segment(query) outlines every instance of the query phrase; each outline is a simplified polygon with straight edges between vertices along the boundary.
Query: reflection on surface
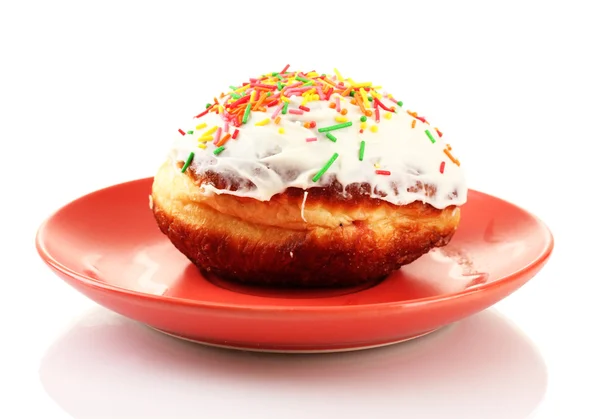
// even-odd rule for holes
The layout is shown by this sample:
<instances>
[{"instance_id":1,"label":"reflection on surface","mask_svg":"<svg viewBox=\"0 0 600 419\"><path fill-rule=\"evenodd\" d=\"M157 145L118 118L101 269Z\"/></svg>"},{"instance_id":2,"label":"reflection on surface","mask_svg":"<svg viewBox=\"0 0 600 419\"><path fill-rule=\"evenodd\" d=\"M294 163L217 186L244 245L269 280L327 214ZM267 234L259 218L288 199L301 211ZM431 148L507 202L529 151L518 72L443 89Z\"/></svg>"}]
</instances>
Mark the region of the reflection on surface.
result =
<instances>
[{"instance_id":1,"label":"reflection on surface","mask_svg":"<svg viewBox=\"0 0 600 419\"><path fill-rule=\"evenodd\" d=\"M543 360L525 336L494 311L486 311L428 336L401 344L366 351L315 355L293 355L250 353L212 348L174 339L103 309L95 309L81 319L49 349L41 363L40 378L47 393L74 418L211 418L232 417L255 418L363 418L380 417L490 419L526 418L542 399L546 386L546 372Z\"/></svg>"}]
</instances>

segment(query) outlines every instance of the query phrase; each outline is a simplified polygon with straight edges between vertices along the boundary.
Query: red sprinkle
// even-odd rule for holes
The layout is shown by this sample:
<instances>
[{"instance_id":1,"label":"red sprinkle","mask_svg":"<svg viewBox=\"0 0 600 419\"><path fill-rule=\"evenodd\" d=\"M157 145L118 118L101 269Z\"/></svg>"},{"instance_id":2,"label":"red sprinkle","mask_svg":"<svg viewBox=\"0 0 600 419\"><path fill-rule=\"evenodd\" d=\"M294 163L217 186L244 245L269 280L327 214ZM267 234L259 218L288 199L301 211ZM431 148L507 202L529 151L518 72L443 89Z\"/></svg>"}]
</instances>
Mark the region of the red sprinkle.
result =
<instances>
[{"instance_id":1,"label":"red sprinkle","mask_svg":"<svg viewBox=\"0 0 600 419\"><path fill-rule=\"evenodd\" d=\"M247 95L241 98L229 105L228 105L230 109L234 109L236 106L244 103L250 100L250 95ZM207 110L206 112L208 112Z\"/></svg>"},{"instance_id":2,"label":"red sprinkle","mask_svg":"<svg viewBox=\"0 0 600 419\"><path fill-rule=\"evenodd\" d=\"M210 111L212 107L207 109L206 110L199 114L195 116L195 118L199 118L205 115Z\"/></svg>"},{"instance_id":3,"label":"red sprinkle","mask_svg":"<svg viewBox=\"0 0 600 419\"><path fill-rule=\"evenodd\" d=\"M374 97L374 100L377 105L385 110L389 112L394 112L394 111L383 104L378 98Z\"/></svg>"},{"instance_id":4,"label":"red sprinkle","mask_svg":"<svg viewBox=\"0 0 600 419\"><path fill-rule=\"evenodd\" d=\"M316 121L310 121L310 128L315 128L316 126Z\"/></svg>"},{"instance_id":5,"label":"red sprinkle","mask_svg":"<svg viewBox=\"0 0 600 419\"><path fill-rule=\"evenodd\" d=\"M435 129L439 137L441 138L443 134L436 128Z\"/></svg>"},{"instance_id":6,"label":"red sprinkle","mask_svg":"<svg viewBox=\"0 0 600 419\"><path fill-rule=\"evenodd\" d=\"M290 66L290 64L287 64L284 68L280 73L281 74L285 73L289 68Z\"/></svg>"},{"instance_id":7,"label":"red sprinkle","mask_svg":"<svg viewBox=\"0 0 600 419\"><path fill-rule=\"evenodd\" d=\"M288 112L290 114L304 115L303 114L304 112L300 110L293 109L289 109Z\"/></svg>"},{"instance_id":8,"label":"red sprinkle","mask_svg":"<svg viewBox=\"0 0 600 419\"><path fill-rule=\"evenodd\" d=\"M445 165L445 161L442 161L440 165L440 169L439 169L442 174L444 173Z\"/></svg>"},{"instance_id":9,"label":"red sprinkle","mask_svg":"<svg viewBox=\"0 0 600 419\"><path fill-rule=\"evenodd\" d=\"M390 171L384 170L376 170L375 173L381 175L390 175L391 173Z\"/></svg>"},{"instance_id":10,"label":"red sprinkle","mask_svg":"<svg viewBox=\"0 0 600 419\"><path fill-rule=\"evenodd\" d=\"M181 129L178 130L181 135L185 136L187 134Z\"/></svg>"},{"instance_id":11,"label":"red sprinkle","mask_svg":"<svg viewBox=\"0 0 600 419\"><path fill-rule=\"evenodd\" d=\"M235 129L235 130L232 136L233 139L237 139L237 137L239 133L239 129Z\"/></svg>"},{"instance_id":12,"label":"red sprinkle","mask_svg":"<svg viewBox=\"0 0 600 419\"><path fill-rule=\"evenodd\" d=\"M362 129L361 128L359 132L362 133L365 131Z\"/></svg>"},{"instance_id":13,"label":"red sprinkle","mask_svg":"<svg viewBox=\"0 0 600 419\"><path fill-rule=\"evenodd\" d=\"M310 112L310 108L306 107L307 106L300 105L299 108L300 109L307 112Z\"/></svg>"},{"instance_id":14,"label":"red sprinkle","mask_svg":"<svg viewBox=\"0 0 600 419\"><path fill-rule=\"evenodd\" d=\"M317 138L315 137L311 137L313 138L306 138L306 142L312 142L317 141Z\"/></svg>"},{"instance_id":15,"label":"red sprinkle","mask_svg":"<svg viewBox=\"0 0 600 419\"><path fill-rule=\"evenodd\" d=\"M379 108L377 105L375 108L375 117L376 123L379 123L380 121L380 113Z\"/></svg>"}]
</instances>

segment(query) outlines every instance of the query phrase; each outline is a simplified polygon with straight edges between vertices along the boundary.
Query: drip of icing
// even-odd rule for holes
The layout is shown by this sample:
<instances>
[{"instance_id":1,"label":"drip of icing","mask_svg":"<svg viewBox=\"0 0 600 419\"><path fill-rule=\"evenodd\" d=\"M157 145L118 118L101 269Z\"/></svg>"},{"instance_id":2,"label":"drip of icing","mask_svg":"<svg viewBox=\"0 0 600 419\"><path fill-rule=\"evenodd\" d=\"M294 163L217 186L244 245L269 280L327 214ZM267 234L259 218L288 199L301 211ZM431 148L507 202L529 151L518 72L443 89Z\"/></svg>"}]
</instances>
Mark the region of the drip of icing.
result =
<instances>
[{"instance_id":1,"label":"drip of icing","mask_svg":"<svg viewBox=\"0 0 600 419\"><path fill-rule=\"evenodd\" d=\"M231 191L204 184L201 191L206 194L228 194L265 201L291 187L303 189L305 194L301 211L303 220L306 191L313 187L322 187L336 179L344 189L351 184L368 184L371 188L371 197L400 205L421 201L441 209L451 205L461 205L466 202L467 190L464 173L438 131L414 113L400 109L390 113L384 109L399 105L390 97L378 95L381 106L375 113L375 100L368 105L373 116L365 117L364 109L352 103L353 98L334 92L328 100L321 100L319 96L309 101L299 93L289 95L287 108L282 102L277 106L265 107L265 112L247 109L247 121L234 128L239 131L224 144L205 139L218 132L225 132L225 124L230 124L225 111L209 112L195 119L187 134L176 136L170 156L173 164L186 160L195 152L189 169L199 174L210 170L232 180L250 181L252 186ZM315 181L315 176L334 155L338 155L324 175ZM329 131L318 130L345 122L349 126ZM294 73L287 82L293 84L297 78L305 79L305 73ZM227 95L220 102L226 104L238 100ZM338 80L338 85L351 86ZM360 97L368 97L363 90ZM382 115L377 123L376 114ZM249 101L257 101L254 95ZM363 141L364 152L360 153ZM216 105L209 109L219 109Z\"/></svg>"},{"instance_id":2,"label":"drip of icing","mask_svg":"<svg viewBox=\"0 0 600 419\"><path fill-rule=\"evenodd\" d=\"M304 191L303 202L302 200L301 211L301 217L305 223L307 221L304 215L305 206L308 194L308 191Z\"/></svg>"}]
</instances>

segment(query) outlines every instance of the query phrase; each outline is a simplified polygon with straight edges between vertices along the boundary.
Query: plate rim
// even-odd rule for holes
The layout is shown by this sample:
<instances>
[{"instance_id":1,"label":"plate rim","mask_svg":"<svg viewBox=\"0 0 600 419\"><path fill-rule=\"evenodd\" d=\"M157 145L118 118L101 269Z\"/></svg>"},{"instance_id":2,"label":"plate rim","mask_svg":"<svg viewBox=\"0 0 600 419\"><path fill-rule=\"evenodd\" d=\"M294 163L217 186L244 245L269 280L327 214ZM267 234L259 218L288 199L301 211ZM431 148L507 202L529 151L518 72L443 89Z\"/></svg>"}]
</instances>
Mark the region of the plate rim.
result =
<instances>
[{"instance_id":1,"label":"plate rim","mask_svg":"<svg viewBox=\"0 0 600 419\"><path fill-rule=\"evenodd\" d=\"M467 192L478 194L490 199L498 200L521 211L537 223L540 230L545 236L544 246L540 254L515 272L474 288L440 295L424 297L416 299L353 305L327 305L293 306L249 304L231 304L144 293L97 280L90 276L74 271L54 258L45 246L45 235L47 227L58 214L79 202L90 198L94 195L105 193L112 189L124 188L139 183L152 182L153 176L118 183L98 189L74 199L60 207L48 216L38 227L35 237L36 250L43 261L52 269L89 287L161 304L183 305L197 308L218 310L269 311L292 311L302 313L320 311L343 312L362 311L370 309L391 308L411 308L417 306L450 301L483 292L489 292L513 282L544 265L548 260L554 249L554 237L548 226L536 215L509 201L478 190L469 188Z\"/></svg>"}]
</instances>

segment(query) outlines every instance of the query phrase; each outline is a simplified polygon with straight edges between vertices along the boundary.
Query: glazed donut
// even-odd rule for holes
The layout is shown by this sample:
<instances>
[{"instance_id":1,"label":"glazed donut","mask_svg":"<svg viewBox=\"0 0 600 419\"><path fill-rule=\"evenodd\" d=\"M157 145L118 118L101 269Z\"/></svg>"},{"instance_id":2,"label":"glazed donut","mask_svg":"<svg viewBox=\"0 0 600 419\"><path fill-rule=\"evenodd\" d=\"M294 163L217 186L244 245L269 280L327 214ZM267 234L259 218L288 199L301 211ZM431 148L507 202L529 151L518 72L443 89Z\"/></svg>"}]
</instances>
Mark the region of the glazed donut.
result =
<instances>
[{"instance_id":1,"label":"glazed donut","mask_svg":"<svg viewBox=\"0 0 600 419\"><path fill-rule=\"evenodd\" d=\"M311 287L353 285L383 277L418 258L433 248L447 245L460 223L460 206L466 202L467 189L463 172L449 145L442 141L442 133L417 113L407 110L392 95L369 83L360 83L342 77L337 71L332 75L309 72L292 72L285 70L253 78L216 98L196 117L188 130L179 130L169 155L154 177L150 205L160 230L170 239L174 246L202 270L230 280L253 284Z\"/></svg>"}]
</instances>

